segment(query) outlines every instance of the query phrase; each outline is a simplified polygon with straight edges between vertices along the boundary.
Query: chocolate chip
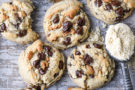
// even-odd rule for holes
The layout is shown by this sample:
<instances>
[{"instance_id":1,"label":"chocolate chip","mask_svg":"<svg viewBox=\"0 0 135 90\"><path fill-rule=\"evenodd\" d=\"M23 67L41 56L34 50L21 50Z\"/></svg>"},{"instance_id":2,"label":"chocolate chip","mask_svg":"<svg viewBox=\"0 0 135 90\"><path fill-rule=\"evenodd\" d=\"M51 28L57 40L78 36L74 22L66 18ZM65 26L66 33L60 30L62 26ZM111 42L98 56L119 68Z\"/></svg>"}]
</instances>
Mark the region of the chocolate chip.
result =
<instances>
[{"instance_id":1,"label":"chocolate chip","mask_svg":"<svg viewBox=\"0 0 135 90\"><path fill-rule=\"evenodd\" d=\"M100 49L104 46L101 45L96 43L93 43L94 47Z\"/></svg>"},{"instance_id":2,"label":"chocolate chip","mask_svg":"<svg viewBox=\"0 0 135 90\"><path fill-rule=\"evenodd\" d=\"M78 50L77 52L76 50L75 55L80 55L81 54Z\"/></svg>"},{"instance_id":3,"label":"chocolate chip","mask_svg":"<svg viewBox=\"0 0 135 90\"><path fill-rule=\"evenodd\" d=\"M63 69L64 64L63 61L59 61L59 69Z\"/></svg>"},{"instance_id":4,"label":"chocolate chip","mask_svg":"<svg viewBox=\"0 0 135 90\"><path fill-rule=\"evenodd\" d=\"M38 53L38 58L41 60L45 60L46 56L45 53L41 52L42 53Z\"/></svg>"},{"instance_id":5,"label":"chocolate chip","mask_svg":"<svg viewBox=\"0 0 135 90\"><path fill-rule=\"evenodd\" d=\"M3 24L0 25L0 32L4 32L6 30L6 26L4 22Z\"/></svg>"},{"instance_id":6,"label":"chocolate chip","mask_svg":"<svg viewBox=\"0 0 135 90\"><path fill-rule=\"evenodd\" d=\"M43 46L43 47L47 52L51 50L51 47L49 46Z\"/></svg>"},{"instance_id":7,"label":"chocolate chip","mask_svg":"<svg viewBox=\"0 0 135 90\"><path fill-rule=\"evenodd\" d=\"M12 2L9 2L10 5L12 5Z\"/></svg>"},{"instance_id":8,"label":"chocolate chip","mask_svg":"<svg viewBox=\"0 0 135 90\"><path fill-rule=\"evenodd\" d=\"M20 30L18 34L19 37L22 37L26 35L27 34L27 30Z\"/></svg>"},{"instance_id":9,"label":"chocolate chip","mask_svg":"<svg viewBox=\"0 0 135 90\"><path fill-rule=\"evenodd\" d=\"M34 86L36 85L33 86L31 87L37 90L41 90L41 86ZM31 88L30 90L32 90Z\"/></svg>"},{"instance_id":10,"label":"chocolate chip","mask_svg":"<svg viewBox=\"0 0 135 90\"><path fill-rule=\"evenodd\" d=\"M105 5L107 11L108 10L109 11L113 9L111 4L109 3Z\"/></svg>"},{"instance_id":11,"label":"chocolate chip","mask_svg":"<svg viewBox=\"0 0 135 90\"><path fill-rule=\"evenodd\" d=\"M19 28L20 23L16 23L18 24L14 25L18 30Z\"/></svg>"},{"instance_id":12,"label":"chocolate chip","mask_svg":"<svg viewBox=\"0 0 135 90\"><path fill-rule=\"evenodd\" d=\"M77 22L78 25L81 26L85 25L85 19L83 18L79 18Z\"/></svg>"},{"instance_id":13,"label":"chocolate chip","mask_svg":"<svg viewBox=\"0 0 135 90\"><path fill-rule=\"evenodd\" d=\"M90 77L93 78L94 78L94 74L91 74Z\"/></svg>"},{"instance_id":14,"label":"chocolate chip","mask_svg":"<svg viewBox=\"0 0 135 90\"><path fill-rule=\"evenodd\" d=\"M40 60L36 60L33 62L33 66L36 68L40 68Z\"/></svg>"},{"instance_id":15,"label":"chocolate chip","mask_svg":"<svg viewBox=\"0 0 135 90\"><path fill-rule=\"evenodd\" d=\"M81 78L84 73L82 70L77 70L76 73L77 78Z\"/></svg>"},{"instance_id":16,"label":"chocolate chip","mask_svg":"<svg viewBox=\"0 0 135 90\"><path fill-rule=\"evenodd\" d=\"M87 64L85 65L92 63L93 62L93 58L87 54L85 54L83 58L84 62L84 64Z\"/></svg>"},{"instance_id":17,"label":"chocolate chip","mask_svg":"<svg viewBox=\"0 0 135 90\"><path fill-rule=\"evenodd\" d=\"M87 47L85 48L91 48L89 44L85 46Z\"/></svg>"},{"instance_id":18,"label":"chocolate chip","mask_svg":"<svg viewBox=\"0 0 135 90\"><path fill-rule=\"evenodd\" d=\"M124 11L122 7L121 7L117 9L116 12L119 16L123 16L124 15Z\"/></svg>"},{"instance_id":19,"label":"chocolate chip","mask_svg":"<svg viewBox=\"0 0 135 90\"><path fill-rule=\"evenodd\" d=\"M59 74L59 72L54 74L54 78L56 78Z\"/></svg>"},{"instance_id":20,"label":"chocolate chip","mask_svg":"<svg viewBox=\"0 0 135 90\"><path fill-rule=\"evenodd\" d=\"M47 69L47 68L44 69L40 68L39 71L40 74L43 75L46 73Z\"/></svg>"},{"instance_id":21,"label":"chocolate chip","mask_svg":"<svg viewBox=\"0 0 135 90\"><path fill-rule=\"evenodd\" d=\"M65 21L67 22L63 22L63 31L65 32L69 32L72 27L72 23L69 21Z\"/></svg>"},{"instance_id":22,"label":"chocolate chip","mask_svg":"<svg viewBox=\"0 0 135 90\"><path fill-rule=\"evenodd\" d=\"M53 52L52 51L48 51L48 56L52 56L53 54Z\"/></svg>"},{"instance_id":23,"label":"chocolate chip","mask_svg":"<svg viewBox=\"0 0 135 90\"><path fill-rule=\"evenodd\" d=\"M115 0L111 2L113 6L118 6L116 7L120 6L121 3L117 0Z\"/></svg>"},{"instance_id":24,"label":"chocolate chip","mask_svg":"<svg viewBox=\"0 0 135 90\"><path fill-rule=\"evenodd\" d=\"M53 20L53 23L58 23L59 21L59 15L57 14Z\"/></svg>"},{"instance_id":25,"label":"chocolate chip","mask_svg":"<svg viewBox=\"0 0 135 90\"><path fill-rule=\"evenodd\" d=\"M123 18L121 16L117 16L119 17L116 17L115 21L118 22L122 21Z\"/></svg>"},{"instance_id":26,"label":"chocolate chip","mask_svg":"<svg viewBox=\"0 0 135 90\"><path fill-rule=\"evenodd\" d=\"M64 40L66 41L63 41L63 44L67 46L68 45L71 43L71 39L72 38L68 37Z\"/></svg>"},{"instance_id":27,"label":"chocolate chip","mask_svg":"<svg viewBox=\"0 0 135 90\"><path fill-rule=\"evenodd\" d=\"M99 7L102 5L102 0L95 0L95 4Z\"/></svg>"},{"instance_id":28,"label":"chocolate chip","mask_svg":"<svg viewBox=\"0 0 135 90\"><path fill-rule=\"evenodd\" d=\"M82 35L83 33L83 28L82 27L78 27L78 30L77 28L76 33Z\"/></svg>"}]
</instances>

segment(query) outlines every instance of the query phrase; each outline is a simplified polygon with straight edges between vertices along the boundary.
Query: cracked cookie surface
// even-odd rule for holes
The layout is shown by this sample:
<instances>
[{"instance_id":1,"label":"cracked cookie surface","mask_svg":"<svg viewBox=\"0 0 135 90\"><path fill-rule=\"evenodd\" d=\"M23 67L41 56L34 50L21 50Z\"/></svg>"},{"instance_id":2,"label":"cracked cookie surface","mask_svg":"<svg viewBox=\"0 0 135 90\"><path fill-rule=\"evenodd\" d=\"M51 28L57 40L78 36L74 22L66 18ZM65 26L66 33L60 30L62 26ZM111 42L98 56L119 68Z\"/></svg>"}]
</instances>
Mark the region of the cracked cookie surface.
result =
<instances>
[{"instance_id":1,"label":"cracked cookie surface","mask_svg":"<svg viewBox=\"0 0 135 90\"><path fill-rule=\"evenodd\" d=\"M53 44L56 47L60 49L65 49L76 45L81 42L82 42L88 37L89 31L90 26L88 18L84 11L80 8L82 8L82 4L79 1L75 0L66 0L59 2L55 4L49 8L45 15L44 22L43 24L45 33L47 40Z\"/></svg>"},{"instance_id":2,"label":"cracked cookie surface","mask_svg":"<svg viewBox=\"0 0 135 90\"><path fill-rule=\"evenodd\" d=\"M61 53L56 49L44 43L39 40L37 40L24 51L20 54L19 61L18 60L19 71L20 75L21 75L25 82L31 85L40 86L45 86L43 87L47 88L51 85L55 83L56 81L60 79L64 71L65 67L65 63L63 54Z\"/></svg>"},{"instance_id":3,"label":"cracked cookie surface","mask_svg":"<svg viewBox=\"0 0 135 90\"><path fill-rule=\"evenodd\" d=\"M12 41L16 42L20 44L26 44L30 42L35 41L39 36L38 34L33 31L32 31L31 27L32 21L31 17L31 13L33 10L33 6L31 1L29 0L21 0L23 1L18 0L14 0L11 2L7 2L3 3L0 7L0 32L4 38L5 38Z\"/></svg>"},{"instance_id":4,"label":"cracked cookie surface","mask_svg":"<svg viewBox=\"0 0 135 90\"><path fill-rule=\"evenodd\" d=\"M113 24L117 22L119 22L130 16L132 12L134 7L135 7L135 2L132 0L87 0L87 4L90 10L94 17L95 16L98 20L99 18L102 22L103 21L108 24Z\"/></svg>"},{"instance_id":5,"label":"cracked cookie surface","mask_svg":"<svg viewBox=\"0 0 135 90\"><path fill-rule=\"evenodd\" d=\"M105 50L103 45L101 43L97 42L94 42L90 41L92 42L87 42L80 45L77 48L73 50L71 54L68 58L67 64L68 72L69 75L71 79L72 80L79 86L82 88L93 89L98 88L102 86L106 83L110 81L113 76L115 67L115 65L114 61L109 58Z\"/></svg>"}]
</instances>

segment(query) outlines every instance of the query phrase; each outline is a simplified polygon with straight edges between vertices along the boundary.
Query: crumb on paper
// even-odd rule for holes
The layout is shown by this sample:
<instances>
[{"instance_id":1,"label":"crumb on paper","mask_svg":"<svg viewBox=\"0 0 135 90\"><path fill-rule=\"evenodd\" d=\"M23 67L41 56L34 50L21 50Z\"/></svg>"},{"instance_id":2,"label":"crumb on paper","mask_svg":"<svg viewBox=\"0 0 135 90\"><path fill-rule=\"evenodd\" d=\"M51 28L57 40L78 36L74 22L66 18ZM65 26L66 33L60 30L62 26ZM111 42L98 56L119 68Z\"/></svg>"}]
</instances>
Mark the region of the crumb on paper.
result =
<instances>
[{"instance_id":1,"label":"crumb on paper","mask_svg":"<svg viewBox=\"0 0 135 90\"><path fill-rule=\"evenodd\" d=\"M89 36L88 41L95 41L102 42L103 44L104 40L103 36L101 36L99 27L96 27L96 30L93 30L93 28Z\"/></svg>"}]
</instances>

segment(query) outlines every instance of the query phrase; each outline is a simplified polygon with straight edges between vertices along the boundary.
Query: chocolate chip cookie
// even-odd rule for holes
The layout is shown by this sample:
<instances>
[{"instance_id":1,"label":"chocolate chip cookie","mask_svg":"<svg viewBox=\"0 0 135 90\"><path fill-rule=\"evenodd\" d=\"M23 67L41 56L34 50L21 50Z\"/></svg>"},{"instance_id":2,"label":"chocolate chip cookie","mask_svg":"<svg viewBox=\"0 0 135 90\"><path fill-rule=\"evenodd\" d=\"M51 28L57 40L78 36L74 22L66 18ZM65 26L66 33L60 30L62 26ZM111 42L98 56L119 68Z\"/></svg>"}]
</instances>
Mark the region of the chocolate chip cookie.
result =
<instances>
[{"instance_id":1,"label":"chocolate chip cookie","mask_svg":"<svg viewBox=\"0 0 135 90\"><path fill-rule=\"evenodd\" d=\"M75 0L66 0L59 2L50 7L46 13L43 24L45 33L47 40L53 44L56 47L60 49L65 49L76 45L81 42L82 42L88 37L89 31L90 26L88 18L84 11L82 9L83 6L82 5L79 1Z\"/></svg>"},{"instance_id":2,"label":"chocolate chip cookie","mask_svg":"<svg viewBox=\"0 0 135 90\"><path fill-rule=\"evenodd\" d=\"M79 86L82 88L87 88L89 90L101 87L102 86L106 83L110 81L113 76L115 67L115 65L114 61L110 59L105 50L103 45L101 43L97 42L94 42L90 41L92 42L87 42L80 45L75 49L73 50L71 54L68 58L67 64L68 72L69 75L71 79L72 80Z\"/></svg>"},{"instance_id":3,"label":"chocolate chip cookie","mask_svg":"<svg viewBox=\"0 0 135 90\"><path fill-rule=\"evenodd\" d=\"M31 1L29 0L25 0L19 1L21 0L13 0L12 2L8 2L4 3L0 6L0 32L4 38L5 38L12 41L22 44L26 44L35 40L40 36L32 30L31 27L32 20L31 17L31 13L33 10L33 6Z\"/></svg>"},{"instance_id":4,"label":"chocolate chip cookie","mask_svg":"<svg viewBox=\"0 0 135 90\"><path fill-rule=\"evenodd\" d=\"M39 40L37 40L24 51L20 54L19 61L19 72L22 77L26 83L31 84L29 85L41 86L45 86L43 87L47 88L51 85L55 83L56 81L60 79L64 71L65 67L65 63L63 54L61 53L56 49L44 43Z\"/></svg>"},{"instance_id":5,"label":"chocolate chip cookie","mask_svg":"<svg viewBox=\"0 0 135 90\"><path fill-rule=\"evenodd\" d=\"M108 24L113 24L117 22L119 22L131 15L132 12L134 7L135 7L135 3L134 0L87 0L88 8L89 6L90 11L93 15L94 16L98 19L102 20L103 21Z\"/></svg>"}]
</instances>

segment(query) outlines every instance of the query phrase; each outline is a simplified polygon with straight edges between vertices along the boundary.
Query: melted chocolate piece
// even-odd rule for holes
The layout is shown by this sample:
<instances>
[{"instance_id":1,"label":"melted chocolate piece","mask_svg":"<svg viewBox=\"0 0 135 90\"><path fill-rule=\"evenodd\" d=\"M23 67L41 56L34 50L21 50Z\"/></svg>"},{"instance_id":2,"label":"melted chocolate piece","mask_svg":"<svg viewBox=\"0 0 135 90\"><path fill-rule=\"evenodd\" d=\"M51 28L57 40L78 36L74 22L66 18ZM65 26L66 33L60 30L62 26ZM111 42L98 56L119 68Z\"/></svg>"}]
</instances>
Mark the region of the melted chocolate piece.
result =
<instances>
[{"instance_id":1,"label":"melted chocolate piece","mask_svg":"<svg viewBox=\"0 0 135 90\"><path fill-rule=\"evenodd\" d=\"M77 70L76 73L77 78L81 78L84 73L82 70Z\"/></svg>"},{"instance_id":2,"label":"melted chocolate piece","mask_svg":"<svg viewBox=\"0 0 135 90\"><path fill-rule=\"evenodd\" d=\"M93 62L93 58L87 54L85 54L83 58L84 62L84 64L88 65Z\"/></svg>"},{"instance_id":3,"label":"melted chocolate piece","mask_svg":"<svg viewBox=\"0 0 135 90\"><path fill-rule=\"evenodd\" d=\"M79 18L77 22L78 26L82 26L85 25L85 19L83 18Z\"/></svg>"},{"instance_id":4,"label":"melted chocolate piece","mask_svg":"<svg viewBox=\"0 0 135 90\"><path fill-rule=\"evenodd\" d=\"M4 22L3 24L0 25L0 32L4 32L6 30L6 26Z\"/></svg>"},{"instance_id":5,"label":"melted chocolate piece","mask_svg":"<svg viewBox=\"0 0 135 90\"><path fill-rule=\"evenodd\" d=\"M19 37L23 37L27 34L27 30L20 30L18 34Z\"/></svg>"},{"instance_id":6,"label":"melted chocolate piece","mask_svg":"<svg viewBox=\"0 0 135 90\"><path fill-rule=\"evenodd\" d=\"M38 53L38 58L41 60L45 60L46 56L45 53L41 52L42 53Z\"/></svg>"},{"instance_id":7,"label":"melted chocolate piece","mask_svg":"<svg viewBox=\"0 0 135 90\"><path fill-rule=\"evenodd\" d=\"M70 30L72 27L72 23L69 21L65 21L67 22L63 22L63 32L70 32Z\"/></svg>"},{"instance_id":8,"label":"melted chocolate piece","mask_svg":"<svg viewBox=\"0 0 135 90\"><path fill-rule=\"evenodd\" d=\"M54 78L56 78L59 74L59 72L54 74Z\"/></svg>"},{"instance_id":9,"label":"melted chocolate piece","mask_svg":"<svg viewBox=\"0 0 135 90\"><path fill-rule=\"evenodd\" d=\"M63 61L59 61L59 69L63 69L64 64Z\"/></svg>"},{"instance_id":10,"label":"melted chocolate piece","mask_svg":"<svg viewBox=\"0 0 135 90\"><path fill-rule=\"evenodd\" d=\"M99 7L102 5L102 0L95 0L95 4Z\"/></svg>"},{"instance_id":11,"label":"melted chocolate piece","mask_svg":"<svg viewBox=\"0 0 135 90\"><path fill-rule=\"evenodd\" d=\"M120 6L121 3L117 0L115 0L111 2L113 6L117 6L116 7Z\"/></svg>"},{"instance_id":12,"label":"melted chocolate piece","mask_svg":"<svg viewBox=\"0 0 135 90\"><path fill-rule=\"evenodd\" d=\"M83 33L83 28L82 27L78 27L78 30L77 28L76 33L82 35Z\"/></svg>"},{"instance_id":13,"label":"melted chocolate piece","mask_svg":"<svg viewBox=\"0 0 135 90\"><path fill-rule=\"evenodd\" d=\"M57 14L53 20L53 23L58 23L59 21L59 15Z\"/></svg>"},{"instance_id":14,"label":"melted chocolate piece","mask_svg":"<svg viewBox=\"0 0 135 90\"><path fill-rule=\"evenodd\" d=\"M87 47L85 48L91 48L89 44L85 46Z\"/></svg>"},{"instance_id":15,"label":"melted chocolate piece","mask_svg":"<svg viewBox=\"0 0 135 90\"><path fill-rule=\"evenodd\" d=\"M36 68L40 68L40 60L36 60L33 62L33 66Z\"/></svg>"},{"instance_id":16,"label":"melted chocolate piece","mask_svg":"<svg viewBox=\"0 0 135 90\"><path fill-rule=\"evenodd\" d=\"M124 11L122 7L121 7L117 9L116 12L119 16L123 16L124 15Z\"/></svg>"},{"instance_id":17,"label":"melted chocolate piece","mask_svg":"<svg viewBox=\"0 0 135 90\"><path fill-rule=\"evenodd\" d=\"M106 10L110 11L111 10L113 9L111 4L109 2L106 6L105 4L106 8Z\"/></svg>"},{"instance_id":18,"label":"melted chocolate piece","mask_svg":"<svg viewBox=\"0 0 135 90\"><path fill-rule=\"evenodd\" d=\"M44 69L40 68L39 71L40 74L43 75L46 73L47 69L47 68Z\"/></svg>"},{"instance_id":19,"label":"melted chocolate piece","mask_svg":"<svg viewBox=\"0 0 135 90\"><path fill-rule=\"evenodd\" d=\"M76 50L75 55L81 55L81 54L78 50L77 52Z\"/></svg>"},{"instance_id":20,"label":"melted chocolate piece","mask_svg":"<svg viewBox=\"0 0 135 90\"><path fill-rule=\"evenodd\" d=\"M70 44L71 44L71 39L72 38L68 37L64 40L66 41L63 41L63 44L67 46Z\"/></svg>"},{"instance_id":21,"label":"melted chocolate piece","mask_svg":"<svg viewBox=\"0 0 135 90\"><path fill-rule=\"evenodd\" d=\"M94 47L100 49L104 46L101 45L96 43L93 43Z\"/></svg>"}]
</instances>

